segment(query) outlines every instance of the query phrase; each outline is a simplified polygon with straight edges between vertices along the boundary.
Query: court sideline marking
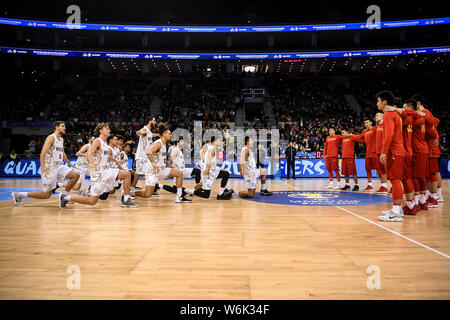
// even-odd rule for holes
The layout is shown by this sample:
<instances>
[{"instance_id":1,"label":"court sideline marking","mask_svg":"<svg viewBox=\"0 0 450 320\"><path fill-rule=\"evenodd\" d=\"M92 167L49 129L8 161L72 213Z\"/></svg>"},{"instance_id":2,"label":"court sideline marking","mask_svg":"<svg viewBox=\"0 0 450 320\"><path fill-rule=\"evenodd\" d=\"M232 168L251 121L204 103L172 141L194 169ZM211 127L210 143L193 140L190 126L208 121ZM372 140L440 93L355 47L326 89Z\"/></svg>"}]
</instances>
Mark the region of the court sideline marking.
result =
<instances>
[{"instance_id":1,"label":"court sideline marking","mask_svg":"<svg viewBox=\"0 0 450 320\"><path fill-rule=\"evenodd\" d=\"M358 218L368 222L383 229L392 233L402 238L422 247L433 252L442 256L450 260L450 256L442 252L432 248L415 240L410 238L395 231L391 229L377 223L359 215L347 209L338 206L334 206L337 208ZM293 188L299 191L304 191L302 190L297 188L297 187L290 185L284 181L280 181L289 187Z\"/></svg>"}]
</instances>

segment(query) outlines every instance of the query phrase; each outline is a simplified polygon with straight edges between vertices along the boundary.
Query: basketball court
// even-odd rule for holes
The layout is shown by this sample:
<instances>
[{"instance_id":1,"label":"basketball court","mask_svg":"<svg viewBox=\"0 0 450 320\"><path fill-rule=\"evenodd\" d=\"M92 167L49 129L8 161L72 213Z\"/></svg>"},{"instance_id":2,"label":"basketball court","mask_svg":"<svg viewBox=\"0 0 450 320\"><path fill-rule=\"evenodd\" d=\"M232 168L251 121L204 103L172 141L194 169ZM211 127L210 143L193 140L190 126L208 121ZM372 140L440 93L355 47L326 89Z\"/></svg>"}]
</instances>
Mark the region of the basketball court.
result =
<instances>
[{"instance_id":1,"label":"basketball court","mask_svg":"<svg viewBox=\"0 0 450 320\"><path fill-rule=\"evenodd\" d=\"M68 209L59 209L56 195L45 201L25 199L25 206L15 207L10 199L10 192L21 190L40 190L40 179L0 179L0 299L401 299L450 299L450 222L448 202L440 203L439 208L422 211L416 216L405 216L403 222L381 222L376 218L391 207L390 196L329 190L324 188L328 181L323 179L267 180L268 189L275 192L272 197L257 196L251 200L240 199L235 193L230 201L216 201L217 189L208 200L192 196L193 204L174 203L175 196L162 190L157 198L135 200L139 208L121 208L118 193L92 207L72 203ZM70 289L68 285L74 269L79 270L80 289ZM231 186L236 191L244 189L244 180L232 179ZM374 270L378 270L379 289L369 286ZM449 180L443 180L444 199L450 199ZM185 181L186 186L193 187L194 181ZM362 179L359 185L364 186L367 180Z\"/></svg>"}]
</instances>

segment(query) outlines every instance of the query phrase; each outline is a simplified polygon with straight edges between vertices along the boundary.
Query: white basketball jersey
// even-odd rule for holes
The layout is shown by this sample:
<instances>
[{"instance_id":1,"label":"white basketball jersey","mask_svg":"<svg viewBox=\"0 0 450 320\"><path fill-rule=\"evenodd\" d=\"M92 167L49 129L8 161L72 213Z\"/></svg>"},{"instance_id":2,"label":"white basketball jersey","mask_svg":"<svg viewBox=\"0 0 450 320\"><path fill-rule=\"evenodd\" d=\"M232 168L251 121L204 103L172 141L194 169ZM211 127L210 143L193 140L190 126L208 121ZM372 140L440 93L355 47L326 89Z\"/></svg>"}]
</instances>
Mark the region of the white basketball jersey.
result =
<instances>
[{"instance_id":1,"label":"white basketball jersey","mask_svg":"<svg viewBox=\"0 0 450 320\"><path fill-rule=\"evenodd\" d=\"M180 149L178 149L178 151L175 157L172 159L173 167L178 170L184 170L185 168L185 162L182 150ZM178 148L174 148L172 152L177 149Z\"/></svg>"},{"instance_id":2,"label":"white basketball jersey","mask_svg":"<svg viewBox=\"0 0 450 320\"><path fill-rule=\"evenodd\" d=\"M166 145L160 140L162 139L158 139L155 143L159 143L161 145L160 149L156 154L158 158L157 163L157 165L159 168L166 167L165 160L167 156Z\"/></svg>"},{"instance_id":3,"label":"white basketball jersey","mask_svg":"<svg viewBox=\"0 0 450 320\"><path fill-rule=\"evenodd\" d=\"M256 164L255 159L251 150L247 147L243 147L241 151L241 157L244 157L244 153L247 148L249 151L248 159L243 158L244 160L244 166L246 171L250 173L256 171Z\"/></svg>"},{"instance_id":4,"label":"white basketball jersey","mask_svg":"<svg viewBox=\"0 0 450 320\"><path fill-rule=\"evenodd\" d=\"M120 149L116 147L112 148L112 157L117 160L121 160L120 157ZM118 168L118 165L115 161L114 164L114 168Z\"/></svg>"},{"instance_id":5,"label":"white basketball jersey","mask_svg":"<svg viewBox=\"0 0 450 320\"><path fill-rule=\"evenodd\" d=\"M87 158L86 156L81 156L77 158L76 165L78 167L88 167L88 163ZM86 152L87 153L89 149L90 145L91 144L87 144L82 147L83 149L86 146L88 146L88 148Z\"/></svg>"},{"instance_id":6,"label":"white basketball jersey","mask_svg":"<svg viewBox=\"0 0 450 320\"><path fill-rule=\"evenodd\" d=\"M110 147L103 140L99 138L96 138L96 140L100 141L101 145L100 148L93 157L93 161L95 166L96 166L98 171L105 171L109 169L109 167L108 160Z\"/></svg>"},{"instance_id":7,"label":"white basketball jersey","mask_svg":"<svg viewBox=\"0 0 450 320\"><path fill-rule=\"evenodd\" d=\"M54 144L50 147L45 156L45 165L49 168L56 168L62 165L63 159L64 147L64 141L62 137L58 139L56 135L54 133L49 136L53 136L54 140Z\"/></svg>"},{"instance_id":8,"label":"white basketball jersey","mask_svg":"<svg viewBox=\"0 0 450 320\"><path fill-rule=\"evenodd\" d=\"M129 167L128 161L128 157L126 153L123 151L122 151L119 153L123 155L122 161L123 160L126 162L121 166L125 169L128 169Z\"/></svg>"},{"instance_id":9,"label":"white basketball jersey","mask_svg":"<svg viewBox=\"0 0 450 320\"><path fill-rule=\"evenodd\" d=\"M211 156L210 152L215 148L213 145L208 145L208 146L204 154L205 159L204 160L204 170L208 164L209 163L211 163L210 170L210 172L212 172L216 170L217 164L217 160L216 156Z\"/></svg>"},{"instance_id":10,"label":"white basketball jersey","mask_svg":"<svg viewBox=\"0 0 450 320\"><path fill-rule=\"evenodd\" d=\"M136 156L136 160L148 159L147 158L147 153L150 148L152 144L152 132L147 128L149 127L145 126L144 127L146 131L146 135L144 137L143 135L139 136L138 147L137 146Z\"/></svg>"}]
</instances>

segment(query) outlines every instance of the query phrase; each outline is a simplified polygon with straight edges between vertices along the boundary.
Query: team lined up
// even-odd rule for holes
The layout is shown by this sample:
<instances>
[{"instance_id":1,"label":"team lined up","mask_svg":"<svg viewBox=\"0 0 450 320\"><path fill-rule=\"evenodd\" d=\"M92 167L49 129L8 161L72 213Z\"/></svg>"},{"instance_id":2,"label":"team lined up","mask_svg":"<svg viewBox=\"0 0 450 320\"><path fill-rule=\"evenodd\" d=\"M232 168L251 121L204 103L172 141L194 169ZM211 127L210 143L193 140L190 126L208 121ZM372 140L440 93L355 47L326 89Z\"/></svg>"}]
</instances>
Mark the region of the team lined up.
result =
<instances>
[{"instance_id":1,"label":"team lined up","mask_svg":"<svg viewBox=\"0 0 450 320\"><path fill-rule=\"evenodd\" d=\"M121 135L112 135L108 124L102 122L96 126L94 136L77 153L77 161L75 167L70 163L64 151L64 141L62 137L66 131L65 123L61 121L54 122L54 133L47 137L41 152L41 166L42 192L12 192L12 199L16 205L22 205L24 197L48 199L62 181L68 180L59 196L59 207L66 208L68 203L76 203L94 206L99 200L105 200L117 190L121 190L121 207L138 207L133 201L137 198L150 198L158 195L157 190L162 189L176 194L175 203L192 203L185 195L196 196L208 199L215 180L220 179L221 183L217 200L231 200L234 191L228 187L229 172L220 168L217 160L218 156L217 149L224 147L222 138L211 137L200 150L200 168L194 167L190 168L186 167L183 151L183 137L179 138L167 151L166 146L173 136L167 125L160 123L157 127L155 118L150 118L146 125L137 132L139 139L136 154L136 171L128 168L128 154L134 141L125 142ZM240 197L254 197L256 189L256 180L261 178L261 195L267 196L273 194L265 188L266 171L257 167L251 149L253 141L247 136L241 152L240 167L242 175L245 179L247 190L239 192ZM183 188L184 178L194 178L196 183L193 189ZM145 178L145 190L136 190L139 177ZM173 178L173 185L165 185L157 182L169 178ZM70 194L71 190L78 191L78 194ZM63 165L63 159L69 166ZM153 142L154 137L160 138ZM90 180L85 179L89 174ZM153 132L156 127L158 133Z\"/></svg>"},{"instance_id":2,"label":"team lined up","mask_svg":"<svg viewBox=\"0 0 450 320\"><path fill-rule=\"evenodd\" d=\"M355 184L353 191L359 190L355 161L354 146L356 142L366 143L366 157L365 164L368 180L368 186L362 191L369 192L374 192L372 180L372 170L376 170L381 182L381 187L375 192L380 193L392 193L393 205L391 211L383 211L384 215L378 218L383 221L402 221L403 215L415 215L421 210L438 207L438 202L443 201L439 165L440 149L437 128L439 121L423 104L423 96L415 95L403 103L400 98L395 98L390 91L383 91L377 94L377 108L383 113L377 113L375 119L378 126L372 126L371 120L365 120L364 124L366 128L361 134L350 134L348 130L342 130L342 135L336 135L333 127L328 130L330 134L325 143L324 154L330 182L327 188L347 190L351 188L349 184L349 177L353 176ZM340 179L338 158L340 145L342 148L342 173L345 177L345 186L340 187ZM387 190L387 179L392 183L391 191ZM337 184L333 180L333 171L336 175ZM402 201L405 193L405 202Z\"/></svg>"}]
</instances>

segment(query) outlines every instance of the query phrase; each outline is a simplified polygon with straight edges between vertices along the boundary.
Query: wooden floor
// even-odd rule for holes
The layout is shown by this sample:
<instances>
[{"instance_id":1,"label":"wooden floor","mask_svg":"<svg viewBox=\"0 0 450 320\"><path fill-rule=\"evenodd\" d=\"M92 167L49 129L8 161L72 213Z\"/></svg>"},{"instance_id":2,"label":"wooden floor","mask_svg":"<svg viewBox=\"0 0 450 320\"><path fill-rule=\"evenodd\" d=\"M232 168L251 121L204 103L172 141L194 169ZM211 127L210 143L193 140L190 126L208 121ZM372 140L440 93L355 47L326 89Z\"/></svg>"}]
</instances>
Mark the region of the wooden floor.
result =
<instances>
[{"instance_id":1,"label":"wooden floor","mask_svg":"<svg viewBox=\"0 0 450 320\"><path fill-rule=\"evenodd\" d=\"M0 201L0 299L450 299L450 180L444 180L444 196L448 201L415 217L406 217L402 223L384 223L377 220L382 210L389 209L390 205L349 206L345 207L317 207L265 204L234 198L230 201L204 200L193 197L193 204L174 204L174 195L161 191L159 198L135 201L141 206L137 209L122 209L116 195L94 207L70 205L71 209L59 210L55 197L45 201L27 200L24 207L14 207L10 201ZM327 180L272 181L267 184L273 190L322 189ZM0 188L40 188L40 180L9 180L0 180ZM81 289L69 290L66 285L69 275L66 270L72 265L79 266L81 273ZM381 289L369 290L366 285L369 275L366 271L371 264L380 267ZM243 188L243 180L233 180L232 184L236 191Z\"/></svg>"}]
</instances>

